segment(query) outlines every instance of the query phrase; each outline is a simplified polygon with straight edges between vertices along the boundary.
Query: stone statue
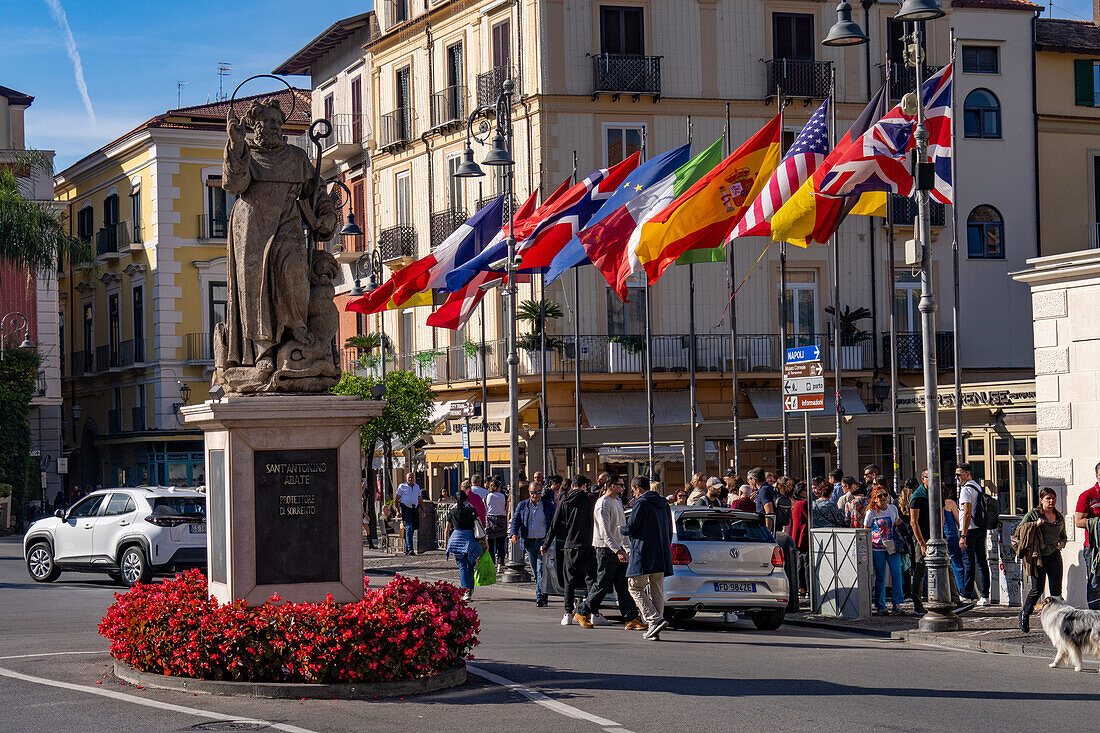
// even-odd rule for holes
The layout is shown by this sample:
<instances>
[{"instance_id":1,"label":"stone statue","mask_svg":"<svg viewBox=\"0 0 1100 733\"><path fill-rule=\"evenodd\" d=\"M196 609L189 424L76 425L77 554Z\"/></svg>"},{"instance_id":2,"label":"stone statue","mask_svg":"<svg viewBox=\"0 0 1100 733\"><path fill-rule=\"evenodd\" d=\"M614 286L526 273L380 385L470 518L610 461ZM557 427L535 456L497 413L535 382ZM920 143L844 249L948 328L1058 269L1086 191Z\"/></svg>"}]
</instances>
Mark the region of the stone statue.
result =
<instances>
[{"instance_id":1,"label":"stone statue","mask_svg":"<svg viewBox=\"0 0 1100 733\"><path fill-rule=\"evenodd\" d=\"M340 372L335 341L338 319L332 282L339 270L335 258L327 251L311 248L302 227L308 228L317 242L332 239L340 219L305 151L286 143L282 133L283 114L276 99L251 102L242 121L231 110L227 124L228 140L224 155L223 188L239 197L231 211L228 224L228 301L226 322L215 327L213 384L222 386L228 394L287 393L325 393L339 380ZM246 128L255 132L253 139L245 139Z\"/></svg>"}]
</instances>

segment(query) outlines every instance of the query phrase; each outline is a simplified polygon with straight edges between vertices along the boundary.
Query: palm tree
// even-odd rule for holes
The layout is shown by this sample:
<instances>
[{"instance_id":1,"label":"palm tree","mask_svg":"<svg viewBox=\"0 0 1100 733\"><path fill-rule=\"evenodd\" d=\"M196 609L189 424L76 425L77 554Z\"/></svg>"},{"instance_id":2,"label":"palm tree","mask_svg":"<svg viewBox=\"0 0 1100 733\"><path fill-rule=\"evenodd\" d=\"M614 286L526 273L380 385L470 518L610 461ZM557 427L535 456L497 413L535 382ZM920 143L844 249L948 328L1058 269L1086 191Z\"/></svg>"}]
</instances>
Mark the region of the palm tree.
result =
<instances>
[{"instance_id":1,"label":"palm tree","mask_svg":"<svg viewBox=\"0 0 1100 733\"><path fill-rule=\"evenodd\" d=\"M517 345L529 351L539 351L544 338L546 348L551 351L564 348L564 340L543 335L548 321L555 320L564 316L564 312L559 304L554 301L542 299L543 300L526 300L519 304L517 311L517 319L530 324L531 331L519 338Z\"/></svg>"},{"instance_id":2,"label":"palm tree","mask_svg":"<svg viewBox=\"0 0 1100 733\"><path fill-rule=\"evenodd\" d=\"M90 244L69 233L62 213L52 201L37 201L24 194L21 178L51 173L50 159L35 151L19 151L0 164L0 261L32 273L47 268L55 268L66 260L79 263L94 260Z\"/></svg>"}]
</instances>

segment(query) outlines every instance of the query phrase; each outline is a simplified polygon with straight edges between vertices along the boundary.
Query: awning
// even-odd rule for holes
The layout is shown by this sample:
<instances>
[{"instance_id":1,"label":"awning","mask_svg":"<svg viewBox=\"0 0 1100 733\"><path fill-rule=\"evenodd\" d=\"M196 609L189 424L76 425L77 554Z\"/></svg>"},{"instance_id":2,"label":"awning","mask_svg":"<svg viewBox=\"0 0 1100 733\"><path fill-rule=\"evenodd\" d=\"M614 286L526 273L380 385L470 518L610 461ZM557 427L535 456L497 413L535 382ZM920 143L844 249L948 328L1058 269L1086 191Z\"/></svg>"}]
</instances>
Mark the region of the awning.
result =
<instances>
[{"instance_id":1,"label":"awning","mask_svg":"<svg viewBox=\"0 0 1100 733\"><path fill-rule=\"evenodd\" d=\"M444 448L425 448L424 453L424 459L431 463L460 463L465 460L462 449ZM488 454L488 461L505 462L510 460L511 452L507 449L489 449ZM483 450L479 448L470 447L470 461L482 461Z\"/></svg>"},{"instance_id":2,"label":"awning","mask_svg":"<svg viewBox=\"0 0 1100 733\"><path fill-rule=\"evenodd\" d=\"M781 395L779 389L750 389L746 391L757 417L762 418L781 418ZM842 407L844 414L851 415L868 413L856 387L842 387L841 391L842 401ZM833 393L826 390L823 410L810 413L811 417L835 414ZM797 416L799 413L789 413Z\"/></svg>"},{"instance_id":3,"label":"awning","mask_svg":"<svg viewBox=\"0 0 1100 733\"><path fill-rule=\"evenodd\" d=\"M618 461L623 462L648 460L648 445L615 445L599 447L598 453L600 458L607 461ZM684 444L654 444L654 458L659 461L682 462L684 457ZM717 459L718 453L716 444L712 441L706 441L706 452L708 457Z\"/></svg>"},{"instance_id":4,"label":"awning","mask_svg":"<svg viewBox=\"0 0 1100 733\"><path fill-rule=\"evenodd\" d=\"M583 411L590 427L614 427L646 425L648 421L646 395L645 391L616 391L614 392L582 393L581 398ZM654 393L654 424L669 424L690 423L689 390L666 390ZM697 416L702 414L696 406Z\"/></svg>"}]
</instances>

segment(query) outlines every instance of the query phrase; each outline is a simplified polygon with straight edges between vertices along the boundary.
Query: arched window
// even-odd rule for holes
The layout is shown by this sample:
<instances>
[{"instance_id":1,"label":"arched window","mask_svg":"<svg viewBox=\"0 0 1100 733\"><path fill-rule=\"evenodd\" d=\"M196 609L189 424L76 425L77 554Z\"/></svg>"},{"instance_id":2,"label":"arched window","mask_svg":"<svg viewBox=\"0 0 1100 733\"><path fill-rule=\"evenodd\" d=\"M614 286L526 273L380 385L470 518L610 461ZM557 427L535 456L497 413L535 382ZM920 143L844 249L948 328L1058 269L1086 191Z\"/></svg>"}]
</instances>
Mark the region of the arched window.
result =
<instances>
[{"instance_id":1,"label":"arched window","mask_svg":"<svg viewBox=\"0 0 1100 733\"><path fill-rule=\"evenodd\" d=\"M993 93L985 89L975 89L966 96L964 103L964 133L966 138L1001 139L1001 116L999 102Z\"/></svg>"},{"instance_id":2,"label":"arched window","mask_svg":"<svg viewBox=\"0 0 1100 733\"><path fill-rule=\"evenodd\" d=\"M1004 259L1004 230L1003 217L995 208L989 205L979 205L972 210L967 221L967 235L968 259Z\"/></svg>"}]
</instances>

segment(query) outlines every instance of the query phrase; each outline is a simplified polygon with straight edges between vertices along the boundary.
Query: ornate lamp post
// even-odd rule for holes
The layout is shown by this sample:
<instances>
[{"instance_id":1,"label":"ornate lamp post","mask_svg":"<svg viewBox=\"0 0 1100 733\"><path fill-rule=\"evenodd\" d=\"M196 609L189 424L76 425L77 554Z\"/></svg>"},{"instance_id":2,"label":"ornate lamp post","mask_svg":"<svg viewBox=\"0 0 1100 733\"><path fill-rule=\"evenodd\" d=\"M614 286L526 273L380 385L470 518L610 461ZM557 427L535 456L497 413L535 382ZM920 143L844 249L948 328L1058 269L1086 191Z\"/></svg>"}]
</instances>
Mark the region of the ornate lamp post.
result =
<instances>
[{"instance_id":1,"label":"ornate lamp post","mask_svg":"<svg viewBox=\"0 0 1100 733\"><path fill-rule=\"evenodd\" d=\"M929 475L928 495L930 536L926 558L929 600L926 615L921 618L919 626L922 631L951 631L961 629L961 622L952 609L948 576L948 557L943 536L943 503L940 478L939 436L935 336L935 312L930 251L931 242L929 192L933 186L933 165L928 159L928 137L923 100L923 61L921 57L923 22L943 17L945 13L937 0L905 0L893 19L913 24L912 45L915 52L909 60L915 67L916 161L914 173L918 211L917 237L921 248L921 297L918 308L921 313L926 442L926 462ZM837 6L838 20L824 41L824 45L854 45L868 42L868 38L851 19L851 6L843 1Z\"/></svg>"},{"instance_id":2,"label":"ornate lamp post","mask_svg":"<svg viewBox=\"0 0 1100 733\"><path fill-rule=\"evenodd\" d=\"M29 331L30 323L28 318L20 312L15 311L4 314L0 320L0 360L3 359L8 336L22 331L25 335L23 340L17 348L24 350L35 350L35 345L29 338Z\"/></svg>"},{"instance_id":3,"label":"ornate lamp post","mask_svg":"<svg viewBox=\"0 0 1100 733\"><path fill-rule=\"evenodd\" d=\"M505 213L508 222L507 249L507 280L505 291L508 307L508 351L507 364L509 407L510 470L509 477L511 501L514 508L524 498L519 494L518 387L517 321L516 248L512 207L514 184L514 161L511 155L513 136L511 117L512 96L514 85L510 78L503 82L501 92L493 105L484 105L472 110L467 122L467 143L462 164L455 173L456 177L469 178L485 176L484 171L475 163L471 141L474 123L481 117L486 131L495 127L490 150L483 161L484 165L504 167L506 172L504 179ZM509 561L502 582L526 582L529 578L519 546L509 542Z\"/></svg>"}]
</instances>

